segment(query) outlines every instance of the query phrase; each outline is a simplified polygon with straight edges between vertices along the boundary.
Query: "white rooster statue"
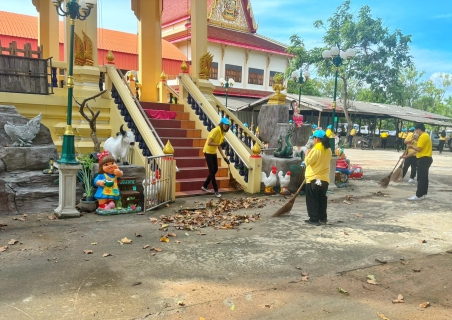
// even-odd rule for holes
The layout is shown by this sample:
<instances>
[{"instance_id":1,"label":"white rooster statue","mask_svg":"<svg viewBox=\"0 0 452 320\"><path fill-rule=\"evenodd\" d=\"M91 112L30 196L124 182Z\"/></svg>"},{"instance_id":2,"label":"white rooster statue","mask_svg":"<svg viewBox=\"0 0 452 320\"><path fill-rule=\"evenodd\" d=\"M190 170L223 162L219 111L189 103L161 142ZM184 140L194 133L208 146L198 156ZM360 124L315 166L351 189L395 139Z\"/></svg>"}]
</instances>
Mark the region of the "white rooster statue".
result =
<instances>
[{"instance_id":1,"label":"white rooster statue","mask_svg":"<svg viewBox=\"0 0 452 320\"><path fill-rule=\"evenodd\" d=\"M152 179L144 179L142 183L143 187L143 192L146 194L147 198L147 206L150 207L157 205L160 201L160 195L162 187L162 184L160 170L157 169L155 173L152 173Z\"/></svg>"},{"instance_id":2,"label":"white rooster statue","mask_svg":"<svg viewBox=\"0 0 452 320\"><path fill-rule=\"evenodd\" d=\"M41 112L39 115L29 121L24 125L15 125L9 122L4 125L5 133L10 137L13 142L13 146L20 147L32 147L32 141L36 136L39 132L40 128L40 124L42 117Z\"/></svg>"},{"instance_id":3,"label":"white rooster statue","mask_svg":"<svg viewBox=\"0 0 452 320\"><path fill-rule=\"evenodd\" d=\"M277 182L277 171L276 166L272 166L272 169L268 177L266 176L265 172L262 172L262 177L261 181L264 183L265 187L264 194L268 195L272 195L276 193L275 192L273 189Z\"/></svg>"},{"instance_id":4,"label":"white rooster statue","mask_svg":"<svg viewBox=\"0 0 452 320\"><path fill-rule=\"evenodd\" d=\"M289 195L291 194L288 188L290 181L290 171L287 172L286 175L283 176L283 171L279 171L278 175L279 179L280 187L280 194L283 195Z\"/></svg>"}]
</instances>

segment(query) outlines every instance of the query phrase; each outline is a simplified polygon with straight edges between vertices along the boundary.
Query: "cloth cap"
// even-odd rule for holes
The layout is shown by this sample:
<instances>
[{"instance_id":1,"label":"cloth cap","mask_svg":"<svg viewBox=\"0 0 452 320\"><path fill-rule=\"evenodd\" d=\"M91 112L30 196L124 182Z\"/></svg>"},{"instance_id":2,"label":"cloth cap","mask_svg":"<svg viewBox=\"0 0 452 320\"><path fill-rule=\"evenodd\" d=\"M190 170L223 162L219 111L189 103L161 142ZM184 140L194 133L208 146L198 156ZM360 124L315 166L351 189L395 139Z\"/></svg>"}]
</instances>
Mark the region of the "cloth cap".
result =
<instances>
[{"instance_id":1,"label":"cloth cap","mask_svg":"<svg viewBox=\"0 0 452 320\"><path fill-rule=\"evenodd\" d=\"M312 124L312 129L316 129L317 127L317 125L316 124Z\"/></svg>"},{"instance_id":2,"label":"cloth cap","mask_svg":"<svg viewBox=\"0 0 452 320\"><path fill-rule=\"evenodd\" d=\"M416 130L415 129L413 125L409 130L412 131Z\"/></svg>"},{"instance_id":3,"label":"cloth cap","mask_svg":"<svg viewBox=\"0 0 452 320\"><path fill-rule=\"evenodd\" d=\"M227 118L222 118L220 122L220 123L225 124L229 126L230 124L229 119Z\"/></svg>"},{"instance_id":4,"label":"cloth cap","mask_svg":"<svg viewBox=\"0 0 452 320\"><path fill-rule=\"evenodd\" d=\"M313 133L312 137L315 138L313 137L317 138L322 139L324 138L326 134L325 131L321 130L317 130Z\"/></svg>"},{"instance_id":5,"label":"cloth cap","mask_svg":"<svg viewBox=\"0 0 452 320\"><path fill-rule=\"evenodd\" d=\"M332 129L332 125L328 125L327 128L328 129Z\"/></svg>"}]
</instances>

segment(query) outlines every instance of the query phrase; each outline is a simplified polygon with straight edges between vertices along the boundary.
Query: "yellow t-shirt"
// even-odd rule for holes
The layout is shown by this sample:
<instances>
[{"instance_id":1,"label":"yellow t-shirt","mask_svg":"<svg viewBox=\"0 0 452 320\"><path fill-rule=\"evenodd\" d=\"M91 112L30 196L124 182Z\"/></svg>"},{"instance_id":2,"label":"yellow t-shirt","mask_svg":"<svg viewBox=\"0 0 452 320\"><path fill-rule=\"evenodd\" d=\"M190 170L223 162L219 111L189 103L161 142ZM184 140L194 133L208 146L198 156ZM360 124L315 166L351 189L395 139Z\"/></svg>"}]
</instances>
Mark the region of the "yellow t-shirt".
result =
<instances>
[{"instance_id":1,"label":"yellow t-shirt","mask_svg":"<svg viewBox=\"0 0 452 320\"><path fill-rule=\"evenodd\" d=\"M382 139L386 139L388 137L388 133L386 132L382 132L380 136Z\"/></svg>"},{"instance_id":2,"label":"yellow t-shirt","mask_svg":"<svg viewBox=\"0 0 452 320\"><path fill-rule=\"evenodd\" d=\"M212 138L212 142L220 144L223 143L224 138L224 134L219 125L217 127L210 131L210 132L205 143L203 150L204 153L212 154L216 154L218 147L219 146L209 146L208 143L209 139Z\"/></svg>"},{"instance_id":3,"label":"yellow t-shirt","mask_svg":"<svg viewBox=\"0 0 452 320\"><path fill-rule=\"evenodd\" d=\"M413 134L413 132L409 132L406 138L405 137L405 142L409 143L412 139L413 137L414 132Z\"/></svg>"},{"instance_id":4,"label":"yellow t-shirt","mask_svg":"<svg viewBox=\"0 0 452 320\"><path fill-rule=\"evenodd\" d=\"M327 129L326 134L327 137L331 138L335 138L335 134L334 133L331 129Z\"/></svg>"},{"instance_id":5,"label":"yellow t-shirt","mask_svg":"<svg viewBox=\"0 0 452 320\"><path fill-rule=\"evenodd\" d=\"M432 142L429 135L425 132L420 135L420 136L418 140L417 145L418 148L422 148L422 150L417 152L416 156L417 158L426 157L432 157Z\"/></svg>"},{"instance_id":6,"label":"yellow t-shirt","mask_svg":"<svg viewBox=\"0 0 452 320\"><path fill-rule=\"evenodd\" d=\"M407 132L403 132L402 135L402 139L406 139L407 135Z\"/></svg>"},{"instance_id":7,"label":"yellow t-shirt","mask_svg":"<svg viewBox=\"0 0 452 320\"><path fill-rule=\"evenodd\" d=\"M403 134L403 132L399 132L398 137L401 138L402 138Z\"/></svg>"},{"instance_id":8,"label":"yellow t-shirt","mask_svg":"<svg viewBox=\"0 0 452 320\"><path fill-rule=\"evenodd\" d=\"M356 130L353 128L350 133L351 136L355 136L356 134Z\"/></svg>"},{"instance_id":9,"label":"yellow t-shirt","mask_svg":"<svg viewBox=\"0 0 452 320\"><path fill-rule=\"evenodd\" d=\"M446 140L446 137L447 135L443 137L442 138L441 134L439 134L439 138L440 136L439 140Z\"/></svg>"},{"instance_id":10,"label":"yellow t-shirt","mask_svg":"<svg viewBox=\"0 0 452 320\"><path fill-rule=\"evenodd\" d=\"M306 183L309 183L316 178L329 183L329 178L330 164L332 156L332 152L330 148L326 149L326 151L321 141L312 148L308 155L305 159L306 169L305 175Z\"/></svg>"}]
</instances>

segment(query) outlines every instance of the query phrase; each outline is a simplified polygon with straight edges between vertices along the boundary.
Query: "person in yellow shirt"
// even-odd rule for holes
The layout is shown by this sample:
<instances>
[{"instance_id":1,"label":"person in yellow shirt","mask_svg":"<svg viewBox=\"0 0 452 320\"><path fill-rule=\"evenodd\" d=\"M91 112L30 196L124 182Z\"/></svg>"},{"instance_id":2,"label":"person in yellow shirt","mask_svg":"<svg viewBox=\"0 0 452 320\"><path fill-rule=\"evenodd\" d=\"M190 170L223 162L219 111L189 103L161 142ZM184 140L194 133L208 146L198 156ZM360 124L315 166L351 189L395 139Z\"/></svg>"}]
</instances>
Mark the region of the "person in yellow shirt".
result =
<instances>
[{"instance_id":1,"label":"person in yellow shirt","mask_svg":"<svg viewBox=\"0 0 452 320\"><path fill-rule=\"evenodd\" d=\"M429 178L428 180L429 169L433 161L432 156L432 142L430 137L425 131L425 126L423 123L415 124L415 133L419 135L419 138L416 146L410 144L407 148L407 154L402 155L400 158L406 158L416 153L417 163L417 173L418 177L417 179L418 183L416 193L417 194L407 199L411 201L425 200L428 190Z\"/></svg>"},{"instance_id":2,"label":"person in yellow shirt","mask_svg":"<svg viewBox=\"0 0 452 320\"><path fill-rule=\"evenodd\" d=\"M220 154L228 165L230 163L224 154L221 146L224 140L224 135L229 129L230 123L228 118L222 118L220 123L217 127L210 131L207 139L203 149L207 165L209 169L209 174L201 189L206 192L211 193L211 192L207 187L211 182L215 193L216 197L221 197L218 188L216 181L215 175L218 171L217 150L221 153Z\"/></svg>"},{"instance_id":3,"label":"person in yellow shirt","mask_svg":"<svg viewBox=\"0 0 452 320\"><path fill-rule=\"evenodd\" d=\"M405 146L404 141L407 137L408 136L408 132L407 128L403 128L402 131L402 138L401 145L402 143L402 148L405 152L406 148L406 144Z\"/></svg>"},{"instance_id":4,"label":"person in yellow shirt","mask_svg":"<svg viewBox=\"0 0 452 320\"><path fill-rule=\"evenodd\" d=\"M351 130L352 131L350 131L348 139L349 139L349 147L352 148L354 136L356 135L356 130L353 126Z\"/></svg>"},{"instance_id":5,"label":"person in yellow shirt","mask_svg":"<svg viewBox=\"0 0 452 320\"><path fill-rule=\"evenodd\" d=\"M326 195L330 181L329 180L330 164L332 156L332 151L329 144L329 140L324 130L318 130L313 133L314 147L309 152L304 161L306 166L305 176L306 182L306 203L309 219L304 222L319 226L321 223L327 224L327 197Z\"/></svg>"},{"instance_id":6,"label":"person in yellow shirt","mask_svg":"<svg viewBox=\"0 0 452 320\"><path fill-rule=\"evenodd\" d=\"M404 147L402 147L403 141L402 137L403 133L403 128L398 134L398 136L396 142L396 149L398 153L400 149Z\"/></svg>"},{"instance_id":7,"label":"person in yellow shirt","mask_svg":"<svg viewBox=\"0 0 452 320\"><path fill-rule=\"evenodd\" d=\"M327 127L326 136L329 138L335 138L335 134L332 130L332 125L328 125Z\"/></svg>"},{"instance_id":8,"label":"person in yellow shirt","mask_svg":"<svg viewBox=\"0 0 452 320\"><path fill-rule=\"evenodd\" d=\"M409 177L408 183L414 183L414 178L416 177L417 165L417 159L414 152L410 157L405 158L403 168L403 173L402 178L404 178L407 173L408 170L411 166L410 179ZM412 127L408 130L410 131L404 141L404 146L411 145L417 146L416 145L418 137L414 132L415 129L416 128Z\"/></svg>"},{"instance_id":9,"label":"person in yellow shirt","mask_svg":"<svg viewBox=\"0 0 452 320\"><path fill-rule=\"evenodd\" d=\"M440 139L438 147L439 153L440 154L442 154L443 149L446 141L446 137L447 135L445 130L442 130L441 134L440 132L440 136L439 140Z\"/></svg>"},{"instance_id":10,"label":"person in yellow shirt","mask_svg":"<svg viewBox=\"0 0 452 320\"><path fill-rule=\"evenodd\" d=\"M380 134L380 136L382 144L382 148L385 149L386 147L387 140L388 136L388 132L384 131Z\"/></svg>"}]
</instances>

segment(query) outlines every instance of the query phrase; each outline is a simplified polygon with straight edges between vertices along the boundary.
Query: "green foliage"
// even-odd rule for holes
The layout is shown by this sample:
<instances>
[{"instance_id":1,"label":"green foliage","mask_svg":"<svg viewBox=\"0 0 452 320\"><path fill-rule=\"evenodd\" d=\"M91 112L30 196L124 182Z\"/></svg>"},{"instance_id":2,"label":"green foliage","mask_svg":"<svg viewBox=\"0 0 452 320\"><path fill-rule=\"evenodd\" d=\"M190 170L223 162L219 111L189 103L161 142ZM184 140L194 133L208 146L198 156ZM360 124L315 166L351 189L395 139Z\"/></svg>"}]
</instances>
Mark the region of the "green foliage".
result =
<instances>
[{"instance_id":1,"label":"green foliage","mask_svg":"<svg viewBox=\"0 0 452 320\"><path fill-rule=\"evenodd\" d=\"M310 80L304 82L301 86L301 95L318 96L322 96L322 95L319 89L321 86L320 82L316 79L308 79ZM287 88L287 92L290 93L295 94L299 94L299 84L292 79L288 80Z\"/></svg>"},{"instance_id":2,"label":"green foliage","mask_svg":"<svg viewBox=\"0 0 452 320\"><path fill-rule=\"evenodd\" d=\"M79 179L82 183L84 188L84 193L86 197L92 197L94 194L94 192L92 174L93 166L95 162L95 161L91 156L90 158L90 154L82 154L76 157L77 161L81 164L82 168L82 169L78 171L77 175Z\"/></svg>"}]
</instances>

